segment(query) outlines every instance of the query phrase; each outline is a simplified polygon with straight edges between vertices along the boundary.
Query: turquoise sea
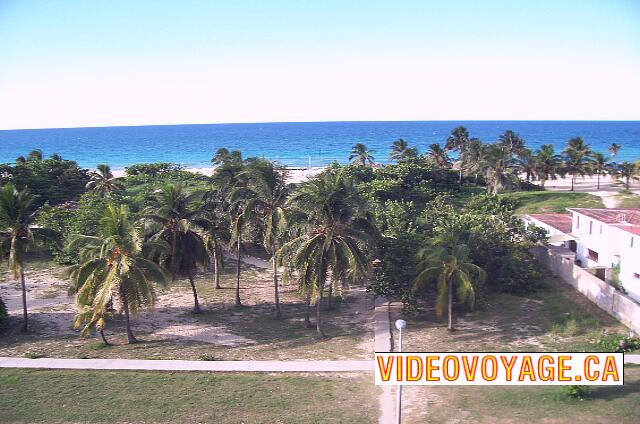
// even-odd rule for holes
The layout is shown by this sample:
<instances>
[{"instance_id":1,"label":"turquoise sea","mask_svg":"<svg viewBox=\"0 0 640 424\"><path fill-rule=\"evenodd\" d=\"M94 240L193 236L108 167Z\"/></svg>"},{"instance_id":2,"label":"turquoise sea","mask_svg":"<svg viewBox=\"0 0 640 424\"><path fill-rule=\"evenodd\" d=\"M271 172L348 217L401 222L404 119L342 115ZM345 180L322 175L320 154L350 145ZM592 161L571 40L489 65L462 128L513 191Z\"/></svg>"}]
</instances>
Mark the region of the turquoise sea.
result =
<instances>
[{"instance_id":1,"label":"turquoise sea","mask_svg":"<svg viewBox=\"0 0 640 424\"><path fill-rule=\"evenodd\" d=\"M484 142L494 142L503 131L510 129L520 134L533 150L541 144L553 144L559 153L568 139L580 135L594 150L607 153L607 147L614 142L623 146L615 160L640 160L640 121L417 121L395 122L323 122L142 126L22 130L0 130L0 163L10 162L34 149L41 149L46 156L56 152L66 158L76 160L82 167L93 168L100 163L107 163L117 170L131 164L145 162L173 162L192 167L206 167L217 148L241 149L245 156L261 156L278 161L289 166L309 166L321 166L335 161L346 162L352 145L360 141L373 149L377 161L384 163L388 161L389 147L395 139L403 138L423 153L431 143L443 143L452 129L460 125L467 127L473 137L478 137Z\"/></svg>"}]
</instances>

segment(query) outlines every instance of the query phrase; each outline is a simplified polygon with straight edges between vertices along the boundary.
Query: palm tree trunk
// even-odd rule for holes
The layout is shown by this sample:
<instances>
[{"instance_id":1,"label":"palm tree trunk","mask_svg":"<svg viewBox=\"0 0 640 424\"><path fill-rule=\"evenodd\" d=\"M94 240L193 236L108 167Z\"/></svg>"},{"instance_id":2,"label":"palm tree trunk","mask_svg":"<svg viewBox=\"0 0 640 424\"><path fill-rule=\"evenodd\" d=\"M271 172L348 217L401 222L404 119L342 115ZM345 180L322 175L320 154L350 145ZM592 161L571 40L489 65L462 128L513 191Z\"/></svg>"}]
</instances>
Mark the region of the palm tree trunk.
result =
<instances>
[{"instance_id":1,"label":"palm tree trunk","mask_svg":"<svg viewBox=\"0 0 640 424\"><path fill-rule=\"evenodd\" d=\"M626 176L625 181L626 181L625 183L625 187L628 191L629 190L630 184L630 177L628 176Z\"/></svg>"},{"instance_id":2,"label":"palm tree trunk","mask_svg":"<svg viewBox=\"0 0 640 424\"><path fill-rule=\"evenodd\" d=\"M278 278L277 267L276 256L275 251L276 253L276 247L274 242L272 248L273 255L272 260L273 273L274 295L275 301L276 319L280 319L281 317L280 301L279 296Z\"/></svg>"},{"instance_id":3,"label":"palm tree trunk","mask_svg":"<svg viewBox=\"0 0 640 424\"><path fill-rule=\"evenodd\" d=\"M192 290L194 298L194 308L193 312L196 313L200 313L201 311L199 304L197 291L194 280L193 275L190 271L188 277Z\"/></svg>"},{"instance_id":4,"label":"palm tree trunk","mask_svg":"<svg viewBox=\"0 0 640 424\"><path fill-rule=\"evenodd\" d=\"M127 337L128 344L133 344L137 342L137 341L132 332L130 322L130 314L129 309L128 300L125 294L121 288L120 294L125 314L125 322Z\"/></svg>"},{"instance_id":5,"label":"palm tree trunk","mask_svg":"<svg viewBox=\"0 0 640 424\"><path fill-rule=\"evenodd\" d=\"M316 329L318 337L322 338L326 337L322 329L321 314L322 295L322 291L319 292L316 302Z\"/></svg>"},{"instance_id":6,"label":"palm tree trunk","mask_svg":"<svg viewBox=\"0 0 640 424\"><path fill-rule=\"evenodd\" d=\"M573 173L571 176L571 187L570 191L574 191L574 186L575 176Z\"/></svg>"},{"instance_id":7,"label":"palm tree trunk","mask_svg":"<svg viewBox=\"0 0 640 424\"><path fill-rule=\"evenodd\" d=\"M220 289L220 280L218 258L217 249L214 249L213 254L214 277L215 285L215 289Z\"/></svg>"},{"instance_id":8,"label":"palm tree trunk","mask_svg":"<svg viewBox=\"0 0 640 424\"><path fill-rule=\"evenodd\" d=\"M27 308L26 289L26 285L24 273L24 268L22 264L20 264L20 277L22 292L23 315L23 322L22 331L25 332L28 330L28 312Z\"/></svg>"},{"instance_id":9,"label":"palm tree trunk","mask_svg":"<svg viewBox=\"0 0 640 424\"><path fill-rule=\"evenodd\" d=\"M333 296L333 283L330 283L328 289L328 298L327 309L330 310L331 310L333 306L332 302Z\"/></svg>"},{"instance_id":10,"label":"palm tree trunk","mask_svg":"<svg viewBox=\"0 0 640 424\"><path fill-rule=\"evenodd\" d=\"M108 341L105 336L104 331L103 329L100 329L99 332L100 335L103 341L103 342L106 346L110 346L111 345Z\"/></svg>"},{"instance_id":11,"label":"palm tree trunk","mask_svg":"<svg viewBox=\"0 0 640 424\"><path fill-rule=\"evenodd\" d=\"M311 292L311 288L307 286L306 290L305 309L305 313L304 324L306 328L311 328L312 326L310 319L310 314Z\"/></svg>"},{"instance_id":12,"label":"palm tree trunk","mask_svg":"<svg viewBox=\"0 0 640 424\"><path fill-rule=\"evenodd\" d=\"M235 305L237 307L242 306L240 295L240 283L241 263L240 259L241 251L241 236L238 232L237 243L237 255L236 278L236 282Z\"/></svg>"},{"instance_id":13,"label":"palm tree trunk","mask_svg":"<svg viewBox=\"0 0 640 424\"><path fill-rule=\"evenodd\" d=\"M597 190L601 189L600 188L600 172L598 172L597 175Z\"/></svg>"},{"instance_id":14,"label":"palm tree trunk","mask_svg":"<svg viewBox=\"0 0 640 424\"><path fill-rule=\"evenodd\" d=\"M462 166L459 170L459 184L462 184L462 179L463 175L461 174L463 173Z\"/></svg>"},{"instance_id":15,"label":"palm tree trunk","mask_svg":"<svg viewBox=\"0 0 640 424\"><path fill-rule=\"evenodd\" d=\"M451 279L448 283L448 328L449 330L453 330L452 317L452 300L453 296L452 287L452 281Z\"/></svg>"}]
</instances>

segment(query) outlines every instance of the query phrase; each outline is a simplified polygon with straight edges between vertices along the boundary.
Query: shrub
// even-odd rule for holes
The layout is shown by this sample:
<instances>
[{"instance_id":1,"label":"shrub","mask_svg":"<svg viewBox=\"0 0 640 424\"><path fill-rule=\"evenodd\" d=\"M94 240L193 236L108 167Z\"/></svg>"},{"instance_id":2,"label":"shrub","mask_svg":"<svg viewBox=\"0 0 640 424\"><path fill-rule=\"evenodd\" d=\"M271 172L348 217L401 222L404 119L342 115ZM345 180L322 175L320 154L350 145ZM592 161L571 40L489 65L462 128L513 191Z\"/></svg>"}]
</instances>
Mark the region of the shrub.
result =
<instances>
[{"instance_id":1,"label":"shrub","mask_svg":"<svg viewBox=\"0 0 640 424\"><path fill-rule=\"evenodd\" d=\"M174 163L162 162L156 163L146 163L136 164L126 167L125 168L125 175L130 176L141 175L156 176L160 174L175 171L179 171L183 169L180 165Z\"/></svg>"},{"instance_id":2,"label":"shrub","mask_svg":"<svg viewBox=\"0 0 640 424\"><path fill-rule=\"evenodd\" d=\"M571 385L567 386L563 386L563 390L568 397L580 400L584 400L588 395L590 390L588 386L578 385Z\"/></svg>"},{"instance_id":3,"label":"shrub","mask_svg":"<svg viewBox=\"0 0 640 424\"><path fill-rule=\"evenodd\" d=\"M601 337L595 344L595 348L603 352L626 352L640 350L640 338L630 337L616 334L612 334Z\"/></svg>"}]
</instances>

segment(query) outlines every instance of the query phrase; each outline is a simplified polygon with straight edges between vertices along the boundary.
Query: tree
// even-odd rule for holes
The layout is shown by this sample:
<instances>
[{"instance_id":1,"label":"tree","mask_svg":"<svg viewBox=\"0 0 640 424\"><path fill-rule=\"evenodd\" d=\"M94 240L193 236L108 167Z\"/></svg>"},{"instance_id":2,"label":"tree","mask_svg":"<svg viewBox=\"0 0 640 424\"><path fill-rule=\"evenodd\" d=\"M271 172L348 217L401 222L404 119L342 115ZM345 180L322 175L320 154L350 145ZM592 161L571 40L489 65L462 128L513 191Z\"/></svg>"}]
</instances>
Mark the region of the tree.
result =
<instances>
[{"instance_id":1,"label":"tree","mask_svg":"<svg viewBox=\"0 0 640 424\"><path fill-rule=\"evenodd\" d=\"M167 281L162 269L155 263L142 257L143 239L140 229L133 224L127 206L117 206L109 205L102 219L99 236L91 236L81 235L72 240L71 246L81 250L81 262L72 268L70 276L72 282L71 291L77 294L77 303L82 311L76 316L75 327L85 324L82 334L85 335L94 327L98 329L104 341L108 344L104 335L105 319L112 305L115 294L124 312L128 344L137 342L131 328L130 313L135 314L142 307L153 307L155 296L153 282L163 284Z\"/></svg>"},{"instance_id":2,"label":"tree","mask_svg":"<svg viewBox=\"0 0 640 424\"><path fill-rule=\"evenodd\" d=\"M429 146L428 151L426 155L427 160L432 163L437 167L441 169L447 169L451 167L451 162L448 156L446 149L443 149L439 144L435 143L430 145Z\"/></svg>"},{"instance_id":3,"label":"tree","mask_svg":"<svg viewBox=\"0 0 640 424\"><path fill-rule=\"evenodd\" d=\"M612 143L609 147L608 150L610 153L612 157L612 158L616 156L620 150L622 146L616 143Z\"/></svg>"},{"instance_id":4,"label":"tree","mask_svg":"<svg viewBox=\"0 0 640 424\"><path fill-rule=\"evenodd\" d=\"M470 251L466 245L454 242L455 238L449 236L447 240L437 239L435 247L424 248L418 254L420 261L418 265L419 273L414 281L413 292L416 293L425 285L433 282L437 283L436 314L439 319L443 314L446 307L448 311L448 329L453 331L453 315L452 311L454 284L456 289L456 294L459 300L473 306L475 299L474 282L483 282L486 278L486 273L480 267L469 262Z\"/></svg>"},{"instance_id":5,"label":"tree","mask_svg":"<svg viewBox=\"0 0 640 424\"><path fill-rule=\"evenodd\" d=\"M209 267L209 255L198 222L199 210L195 204L196 200L202 196L198 193L188 194L183 190L182 184L167 184L153 195L154 204L145 211L144 218L147 223L147 230L151 240L157 242L151 250L151 257L172 275L173 280L178 275L183 275L187 277L191 286L194 298L194 313L201 313L194 279L198 266Z\"/></svg>"},{"instance_id":6,"label":"tree","mask_svg":"<svg viewBox=\"0 0 640 424\"><path fill-rule=\"evenodd\" d=\"M540 181L540 185L544 188L546 181L551 179L555 180L562 165L561 157L554 152L553 144L543 144L535 153L535 158L536 168L535 170L537 177Z\"/></svg>"},{"instance_id":7,"label":"tree","mask_svg":"<svg viewBox=\"0 0 640 424\"><path fill-rule=\"evenodd\" d=\"M569 140L564 150L564 165L561 171L571 175L571 191L574 191L575 180L577 175L583 176L590 174L591 170L589 166L589 163L592 152L589 145L586 144L583 139L579 137L576 137Z\"/></svg>"},{"instance_id":8,"label":"tree","mask_svg":"<svg viewBox=\"0 0 640 424\"><path fill-rule=\"evenodd\" d=\"M499 136L499 140L498 145L505 151L506 155L510 157L517 156L521 154L525 148L525 141L516 133L511 130L508 130Z\"/></svg>"},{"instance_id":9,"label":"tree","mask_svg":"<svg viewBox=\"0 0 640 424\"><path fill-rule=\"evenodd\" d=\"M520 151L520 153L515 159L515 167L518 173L522 174L523 173L525 174L525 178L527 189L529 191L529 184L532 178L536 176L537 164L536 157L532 154L531 150L525 148Z\"/></svg>"},{"instance_id":10,"label":"tree","mask_svg":"<svg viewBox=\"0 0 640 424\"><path fill-rule=\"evenodd\" d=\"M8 267L12 277L20 281L22 293L23 319L22 330L26 332L28 328L28 315L26 293L26 284L24 272L27 251L34 246L37 239L47 239L52 240L57 238L57 233L44 228L32 228L35 217L35 198L26 187L19 191L12 183L7 183L0 190L0 251L3 255L8 255Z\"/></svg>"},{"instance_id":11,"label":"tree","mask_svg":"<svg viewBox=\"0 0 640 424\"><path fill-rule=\"evenodd\" d=\"M518 179L514 172L513 160L508 151L498 144L488 144L485 149L485 160L484 165L487 182L487 191L492 194L495 195L503 189L513 187Z\"/></svg>"},{"instance_id":12,"label":"tree","mask_svg":"<svg viewBox=\"0 0 640 424\"><path fill-rule=\"evenodd\" d=\"M393 143L389 157L391 160L395 160L399 162L404 160L413 159L417 158L418 154L417 147L409 148L407 143L404 139L400 138Z\"/></svg>"},{"instance_id":13,"label":"tree","mask_svg":"<svg viewBox=\"0 0 640 424\"><path fill-rule=\"evenodd\" d=\"M286 224L285 213L285 208L290 189L286 183L284 172L276 168L273 163L265 160L257 160L249 165L245 171L247 180L247 185L236 190L232 196L232 201L239 199L244 199L244 220L249 221L254 215L262 225L263 241L265 248L272 256L272 272L274 291L276 318L281 318L278 282L278 271L276 255L278 248L279 236Z\"/></svg>"},{"instance_id":14,"label":"tree","mask_svg":"<svg viewBox=\"0 0 640 424\"><path fill-rule=\"evenodd\" d=\"M242 163L242 155L240 151L236 150L230 151L225 148L219 148L211 159L211 163L216 166L233 162L238 163Z\"/></svg>"},{"instance_id":15,"label":"tree","mask_svg":"<svg viewBox=\"0 0 640 424\"><path fill-rule=\"evenodd\" d=\"M213 189L206 192L203 196L203 206L198 224L204 229L204 235L203 240L211 258L211 264L213 265L214 285L215 289L220 289L220 271L224 266L224 262L223 245L229 242L231 237L229 230L230 225L226 216L225 204L224 197L219 189Z\"/></svg>"},{"instance_id":16,"label":"tree","mask_svg":"<svg viewBox=\"0 0 640 424\"><path fill-rule=\"evenodd\" d=\"M316 330L319 337L324 337L321 318L321 298L329 277L332 284L345 283L347 279L355 280L369 273L369 265L362 247L375 231L363 208L365 203L359 196L353 183L341 170L336 173L325 172L316 178L300 185L290 202L299 211L305 211L306 219L298 221L301 234L283 245L278 256L297 272L302 288L311 292L311 296L316 299Z\"/></svg>"},{"instance_id":17,"label":"tree","mask_svg":"<svg viewBox=\"0 0 640 424\"><path fill-rule=\"evenodd\" d=\"M351 161L355 164L362 166L369 165L373 165L375 159L373 155L374 151L367 148L365 144L361 143L358 143L353 146L349 157L349 161Z\"/></svg>"},{"instance_id":18,"label":"tree","mask_svg":"<svg viewBox=\"0 0 640 424\"><path fill-rule=\"evenodd\" d=\"M625 188L628 190L630 187L630 180L633 179L637 180L638 166L634 163L624 161L619 163L615 170L615 174L614 175L618 178L624 179Z\"/></svg>"},{"instance_id":19,"label":"tree","mask_svg":"<svg viewBox=\"0 0 640 424\"><path fill-rule=\"evenodd\" d=\"M98 164L96 172L91 173L90 181L86 184L86 188L91 191L92 191L102 198L108 197L112 193L119 192L124 189L121 179L115 178L108 164Z\"/></svg>"},{"instance_id":20,"label":"tree","mask_svg":"<svg viewBox=\"0 0 640 424\"><path fill-rule=\"evenodd\" d=\"M460 158L458 162L459 172L459 182L462 183L462 179L466 162L462 158L470 143L479 141L478 139L469 137L469 133L465 127L460 126L451 131L451 135L447 139L444 151L455 151L459 152Z\"/></svg>"},{"instance_id":21,"label":"tree","mask_svg":"<svg viewBox=\"0 0 640 424\"><path fill-rule=\"evenodd\" d=\"M597 189L600 190L600 179L601 175L605 175L611 168L611 164L607 160L604 154L597 152L593 152L591 164L593 172L595 172L597 176Z\"/></svg>"},{"instance_id":22,"label":"tree","mask_svg":"<svg viewBox=\"0 0 640 424\"><path fill-rule=\"evenodd\" d=\"M474 174L476 182L477 184L478 174L482 173L484 169L485 150L482 142L478 139L474 138L474 139L469 140L464 151L460 155L460 160L462 163L462 169L469 173Z\"/></svg>"}]
</instances>

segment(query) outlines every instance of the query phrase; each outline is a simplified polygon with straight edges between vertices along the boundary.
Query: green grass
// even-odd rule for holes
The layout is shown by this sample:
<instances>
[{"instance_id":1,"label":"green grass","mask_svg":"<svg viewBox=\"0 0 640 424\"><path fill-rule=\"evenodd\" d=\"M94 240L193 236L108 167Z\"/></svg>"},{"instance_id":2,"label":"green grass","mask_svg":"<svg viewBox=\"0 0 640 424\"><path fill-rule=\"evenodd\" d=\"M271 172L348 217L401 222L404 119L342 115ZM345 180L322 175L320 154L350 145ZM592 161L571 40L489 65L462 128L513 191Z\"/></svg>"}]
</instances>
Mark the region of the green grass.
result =
<instances>
[{"instance_id":1,"label":"green grass","mask_svg":"<svg viewBox=\"0 0 640 424\"><path fill-rule=\"evenodd\" d=\"M640 196L637 195L628 190L621 190L617 197L619 202L617 207L622 208L640 208Z\"/></svg>"},{"instance_id":2,"label":"green grass","mask_svg":"<svg viewBox=\"0 0 640 424\"><path fill-rule=\"evenodd\" d=\"M279 423L368 423L377 421L378 410L375 387L371 376L331 377L308 375L230 374L109 371L31 370L1 369L0 374L0 422L144 422Z\"/></svg>"},{"instance_id":3,"label":"green grass","mask_svg":"<svg viewBox=\"0 0 640 424\"><path fill-rule=\"evenodd\" d=\"M540 213L565 213L567 208L605 208L599 197L586 193L557 192L545 191L539 191L537 192L518 192L501 194L500 196L516 202L516 214Z\"/></svg>"},{"instance_id":4,"label":"green grass","mask_svg":"<svg viewBox=\"0 0 640 424\"><path fill-rule=\"evenodd\" d=\"M405 399L415 399L416 404L412 409L413 414L405 414L408 423L445 423L456 422L461 424L474 423L539 423L570 424L578 422L584 424L607 423L637 423L640 412L640 367L625 366L625 386L593 386L584 400L570 398L562 386L531 386L435 387L405 387ZM435 399L427 404L421 399Z\"/></svg>"}]
</instances>

